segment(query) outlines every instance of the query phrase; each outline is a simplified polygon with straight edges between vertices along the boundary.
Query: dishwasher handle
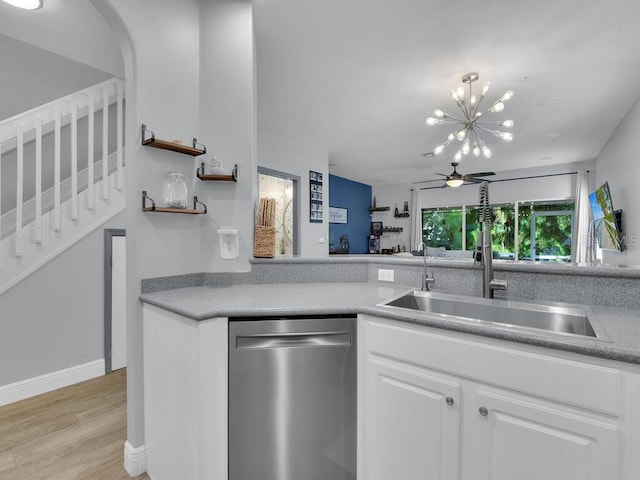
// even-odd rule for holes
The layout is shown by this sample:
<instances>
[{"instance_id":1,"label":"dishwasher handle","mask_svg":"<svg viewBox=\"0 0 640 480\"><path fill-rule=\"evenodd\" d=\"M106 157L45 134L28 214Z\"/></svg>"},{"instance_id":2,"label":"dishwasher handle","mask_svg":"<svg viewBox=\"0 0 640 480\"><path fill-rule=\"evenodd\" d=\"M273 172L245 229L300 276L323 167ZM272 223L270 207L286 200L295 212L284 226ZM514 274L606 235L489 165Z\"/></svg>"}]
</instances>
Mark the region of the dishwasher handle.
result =
<instances>
[{"instance_id":1,"label":"dishwasher handle","mask_svg":"<svg viewBox=\"0 0 640 480\"><path fill-rule=\"evenodd\" d=\"M308 347L329 347L352 346L351 331L334 331L332 332L287 333L269 334L242 334L236 335L236 349L266 349Z\"/></svg>"}]
</instances>

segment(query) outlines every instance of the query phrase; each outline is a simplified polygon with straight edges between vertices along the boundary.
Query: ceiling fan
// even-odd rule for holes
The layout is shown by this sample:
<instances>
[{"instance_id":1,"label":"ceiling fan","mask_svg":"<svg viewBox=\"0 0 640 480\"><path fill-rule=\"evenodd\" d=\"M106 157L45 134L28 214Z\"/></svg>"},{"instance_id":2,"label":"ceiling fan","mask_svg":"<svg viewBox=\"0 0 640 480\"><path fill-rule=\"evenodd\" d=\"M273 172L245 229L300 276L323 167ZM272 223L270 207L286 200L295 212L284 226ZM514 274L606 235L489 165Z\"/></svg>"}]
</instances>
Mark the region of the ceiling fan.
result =
<instances>
[{"instance_id":1,"label":"ceiling fan","mask_svg":"<svg viewBox=\"0 0 640 480\"><path fill-rule=\"evenodd\" d=\"M450 164L453 166L453 172L448 175L437 173L435 174L441 176L446 177L445 183L440 187L435 187L433 188L458 187L466 183L480 183L485 180L481 177L491 176L495 175L495 172L480 172L469 174L463 175L458 172L456 168L458 164L454 162Z\"/></svg>"}]
</instances>

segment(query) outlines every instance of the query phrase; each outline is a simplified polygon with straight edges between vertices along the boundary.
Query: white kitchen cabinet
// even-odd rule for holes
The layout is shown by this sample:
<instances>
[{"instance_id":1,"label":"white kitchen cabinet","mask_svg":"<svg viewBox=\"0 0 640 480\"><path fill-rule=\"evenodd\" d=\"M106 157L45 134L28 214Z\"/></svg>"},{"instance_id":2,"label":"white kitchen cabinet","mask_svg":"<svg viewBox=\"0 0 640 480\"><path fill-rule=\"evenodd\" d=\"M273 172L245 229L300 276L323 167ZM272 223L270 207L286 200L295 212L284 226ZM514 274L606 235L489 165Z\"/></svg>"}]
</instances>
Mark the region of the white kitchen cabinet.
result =
<instances>
[{"instance_id":1,"label":"white kitchen cabinet","mask_svg":"<svg viewBox=\"0 0 640 480\"><path fill-rule=\"evenodd\" d=\"M364 477L369 480L384 480L395 478L406 480L418 480L426 478L453 480L458 478L459 430L459 414L457 402L460 397L460 386L455 380L434 376L426 369L383 359L372 359L367 366L367 398L372 399L367 404L368 409L365 415L369 420L370 433L367 437L367 470Z\"/></svg>"},{"instance_id":2,"label":"white kitchen cabinet","mask_svg":"<svg viewBox=\"0 0 640 480\"><path fill-rule=\"evenodd\" d=\"M359 322L359 480L399 478L408 479L517 480L636 480L640 478L639 443L640 417L634 410L640 399L640 374L636 365L608 361L584 356L361 315Z\"/></svg>"},{"instance_id":3,"label":"white kitchen cabinet","mask_svg":"<svg viewBox=\"0 0 640 480\"><path fill-rule=\"evenodd\" d=\"M476 389L474 401L473 428L474 446L473 471L475 480L567 480L618 479L618 440L620 432L615 420L592 418L575 409L562 410L530 396L514 396L503 391L491 390L481 386Z\"/></svg>"}]
</instances>

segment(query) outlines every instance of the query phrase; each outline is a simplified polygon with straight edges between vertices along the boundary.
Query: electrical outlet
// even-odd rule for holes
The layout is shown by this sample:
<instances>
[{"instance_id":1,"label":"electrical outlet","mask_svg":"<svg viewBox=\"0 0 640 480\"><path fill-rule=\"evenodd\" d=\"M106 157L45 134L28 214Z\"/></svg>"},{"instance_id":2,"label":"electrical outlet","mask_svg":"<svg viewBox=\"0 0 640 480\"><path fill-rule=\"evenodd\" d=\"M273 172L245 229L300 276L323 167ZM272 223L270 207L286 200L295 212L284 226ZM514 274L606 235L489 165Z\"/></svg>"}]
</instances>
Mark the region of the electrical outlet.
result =
<instances>
[{"instance_id":1,"label":"electrical outlet","mask_svg":"<svg viewBox=\"0 0 640 480\"><path fill-rule=\"evenodd\" d=\"M378 269L378 281L394 282L394 270L382 269Z\"/></svg>"}]
</instances>

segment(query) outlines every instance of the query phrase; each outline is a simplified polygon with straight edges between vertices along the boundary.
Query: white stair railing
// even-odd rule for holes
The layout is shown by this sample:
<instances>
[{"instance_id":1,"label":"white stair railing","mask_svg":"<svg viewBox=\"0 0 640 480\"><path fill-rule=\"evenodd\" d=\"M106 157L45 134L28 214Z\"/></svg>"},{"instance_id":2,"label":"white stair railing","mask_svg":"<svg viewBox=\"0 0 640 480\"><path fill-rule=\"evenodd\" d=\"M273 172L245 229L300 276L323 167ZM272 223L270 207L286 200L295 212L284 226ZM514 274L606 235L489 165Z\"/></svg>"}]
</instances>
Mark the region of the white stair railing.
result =
<instances>
[{"instance_id":1,"label":"white stair railing","mask_svg":"<svg viewBox=\"0 0 640 480\"><path fill-rule=\"evenodd\" d=\"M0 293L11 286L124 208L124 146L123 141L124 83L122 79L114 78L10 118L0 122L0 162L15 161L15 178L7 174L14 166L5 163L4 178L0 167ZM86 141L87 147L87 168L79 169L79 146ZM102 119L101 138L96 138L102 145L95 145L96 136L94 117L97 113ZM53 136L52 150L43 155L43 139ZM110 106L115 106L116 115L115 128L109 126ZM53 185L43 187L44 172L48 172L47 178L53 177ZM80 134L78 124L86 117L87 129ZM15 205L3 205L8 199L12 202L12 189L15 189ZM95 162L94 149L102 150L102 157ZM116 144L115 151L109 156L110 138ZM96 200L96 188L101 192L100 199ZM30 191L28 200L24 198L25 191ZM69 148L63 151L63 144Z\"/></svg>"}]
</instances>

